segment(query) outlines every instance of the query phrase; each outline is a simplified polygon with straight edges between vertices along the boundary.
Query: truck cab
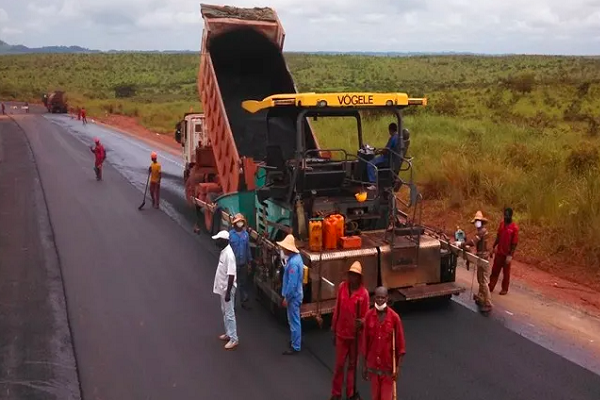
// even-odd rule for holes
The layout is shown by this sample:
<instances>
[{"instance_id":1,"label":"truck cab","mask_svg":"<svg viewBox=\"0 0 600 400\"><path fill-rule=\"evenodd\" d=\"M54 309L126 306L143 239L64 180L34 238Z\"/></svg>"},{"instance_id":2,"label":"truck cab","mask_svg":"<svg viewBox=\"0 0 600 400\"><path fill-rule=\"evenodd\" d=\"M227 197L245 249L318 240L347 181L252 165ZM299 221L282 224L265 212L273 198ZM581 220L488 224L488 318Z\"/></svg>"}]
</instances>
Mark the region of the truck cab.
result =
<instances>
[{"instance_id":1,"label":"truck cab","mask_svg":"<svg viewBox=\"0 0 600 400\"><path fill-rule=\"evenodd\" d=\"M209 146L209 139L205 129L203 113L186 113L183 118L183 119L178 122L175 128L175 138L177 142L181 144L182 148L183 158L185 162L184 180L186 180L190 170L196 164L196 148L204 148Z\"/></svg>"}]
</instances>

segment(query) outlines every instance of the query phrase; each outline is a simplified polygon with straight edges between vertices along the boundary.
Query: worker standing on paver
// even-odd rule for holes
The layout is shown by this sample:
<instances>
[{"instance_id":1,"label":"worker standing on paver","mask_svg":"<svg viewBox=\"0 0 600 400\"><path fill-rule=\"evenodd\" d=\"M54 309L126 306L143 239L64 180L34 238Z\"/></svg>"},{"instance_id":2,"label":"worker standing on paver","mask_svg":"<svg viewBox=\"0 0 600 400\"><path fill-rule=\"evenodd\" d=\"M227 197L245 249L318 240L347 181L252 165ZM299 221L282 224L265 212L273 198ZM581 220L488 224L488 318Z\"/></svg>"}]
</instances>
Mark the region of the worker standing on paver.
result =
<instances>
[{"instance_id":1,"label":"worker standing on paver","mask_svg":"<svg viewBox=\"0 0 600 400\"><path fill-rule=\"evenodd\" d=\"M157 153L152 151L151 156L151 164L149 168L150 180L150 186L149 188L153 206L155 209L159 209L160 197L160 186L162 175L161 168L161 164L157 160Z\"/></svg>"},{"instance_id":2,"label":"worker standing on paver","mask_svg":"<svg viewBox=\"0 0 600 400\"><path fill-rule=\"evenodd\" d=\"M388 290L384 287L378 287L375 292L375 307L369 310L365 317L365 326L362 338L361 352L363 356L362 371L363 378L371 383L372 400L392 400L395 386L405 352L405 342L403 328L399 315L387 305L388 299Z\"/></svg>"},{"instance_id":3,"label":"worker standing on paver","mask_svg":"<svg viewBox=\"0 0 600 400\"><path fill-rule=\"evenodd\" d=\"M281 256L284 267L283 285L282 286L283 306L287 308L287 314L291 335L290 348L282 353L284 355L295 355L299 353L301 349L301 331L300 308L303 298L303 269L304 265L300 253L295 244L295 239L293 235L288 234L283 241L277 243L281 250Z\"/></svg>"},{"instance_id":4,"label":"worker standing on paver","mask_svg":"<svg viewBox=\"0 0 600 400\"><path fill-rule=\"evenodd\" d=\"M348 359L348 364L346 376L346 396L349 400L356 394L354 385L358 354L357 354L360 337L360 332L363 326L363 320L369 308L370 299L368 291L363 284L361 262L355 261L351 266L348 272L348 278L340 283L338 290L338 294L332 320L332 331L333 339L336 350L336 355L331 397L332 400L341 400L345 364ZM359 311L357 316L357 307Z\"/></svg>"},{"instance_id":5,"label":"worker standing on paver","mask_svg":"<svg viewBox=\"0 0 600 400\"><path fill-rule=\"evenodd\" d=\"M98 181L102 180L102 173L103 163L106 158L106 153L104 147L100 142L101 141L97 138L94 139L95 147L90 147L91 151L95 154L95 165L94 170L96 174L96 178Z\"/></svg>"},{"instance_id":6,"label":"worker standing on paver","mask_svg":"<svg viewBox=\"0 0 600 400\"><path fill-rule=\"evenodd\" d=\"M471 221L475 226L477 230L475 237L462 243L462 247L471 247L475 248L475 255L480 258L487 261L489 259L488 242L489 233L485 227L488 221L483 215L481 211L477 211L475 216ZM489 263L481 263L477 262L477 279L479 287L479 292L472 297L480 308L482 312L489 312L492 308L491 296L488 284L489 284L490 270Z\"/></svg>"},{"instance_id":7,"label":"worker standing on paver","mask_svg":"<svg viewBox=\"0 0 600 400\"><path fill-rule=\"evenodd\" d=\"M508 292L510 280L511 262L518 243L519 226L512 221L513 216L513 212L512 208L505 208L504 213L504 219L499 226L496 239L493 246L494 254L494 258L492 271L490 279L489 288L490 292L493 292L498 280L501 271L503 272L502 287L500 295L506 295Z\"/></svg>"},{"instance_id":8,"label":"worker standing on paver","mask_svg":"<svg viewBox=\"0 0 600 400\"><path fill-rule=\"evenodd\" d=\"M234 216L232 223L234 228L229 232L230 238L230 244L236 257L238 289L241 307L245 309L250 309L247 303L249 299L248 290L248 281L250 264L252 260L250 245L250 238L246 228L245 230L246 222L245 218L240 212Z\"/></svg>"},{"instance_id":9,"label":"worker standing on paver","mask_svg":"<svg viewBox=\"0 0 600 400\"><path fill-rule=\"evenodd\" d=\"M236 262L234 253L230 245L229 238L229 231L223 230L211 237L220 251L219 259L214 281L213 292L220 296L221 309L223 316L225 331L218 339L227 342L223 348L230 350L238 346L239 342L237 330L234 305L235 301L236 285Z\"/></svg>"}]
</instances>

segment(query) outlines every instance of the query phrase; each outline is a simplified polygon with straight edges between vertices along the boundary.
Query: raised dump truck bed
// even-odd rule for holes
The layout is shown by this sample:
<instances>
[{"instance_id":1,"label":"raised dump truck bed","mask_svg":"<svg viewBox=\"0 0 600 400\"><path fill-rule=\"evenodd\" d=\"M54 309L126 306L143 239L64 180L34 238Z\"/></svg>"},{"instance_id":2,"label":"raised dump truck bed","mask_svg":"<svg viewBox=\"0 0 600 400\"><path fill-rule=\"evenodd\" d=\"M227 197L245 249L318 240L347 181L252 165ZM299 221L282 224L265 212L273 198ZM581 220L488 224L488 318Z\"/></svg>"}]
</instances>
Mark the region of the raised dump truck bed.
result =
<instances>
[{"instance_id":1,"label":"raised dump truck bed","mask_svg":"<svg viewBox=\"0 0 600 400\"><path fill-rule=\"evenodd\" d=\"M237 172L243 158L262 160L266 157L265 142L267 138L266 112L252 114L243 110L240 105L246 99L263 98L276 93L296 93L297 90L282 53L285 34L275 11L269 8L241 8L201 4L201 13L204 20L204 30L198 83L200 95L206 117L206 129L211 140L216 161L216 167L222 192L227 193L239 190L241 184L246 183ZM271 122L269 132L272 143L281 146L284 157L292 158L295 148L295 127L296 113ZM316 147L314 136L309 128L306 139L311 149Z\"/></svg>"}]
</instances>

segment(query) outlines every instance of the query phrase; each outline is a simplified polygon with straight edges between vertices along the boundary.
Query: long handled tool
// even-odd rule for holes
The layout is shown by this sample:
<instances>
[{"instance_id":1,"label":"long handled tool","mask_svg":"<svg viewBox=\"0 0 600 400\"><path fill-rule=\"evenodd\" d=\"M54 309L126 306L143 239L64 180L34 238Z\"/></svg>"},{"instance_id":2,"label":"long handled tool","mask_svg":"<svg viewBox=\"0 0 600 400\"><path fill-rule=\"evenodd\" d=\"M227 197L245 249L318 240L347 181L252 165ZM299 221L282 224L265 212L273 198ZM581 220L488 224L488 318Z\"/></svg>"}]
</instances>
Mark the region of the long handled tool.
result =
<instances>
[{"instance_id":1,"label":"long handled tool","mask_svg":"<svg viewBox=\"0 0 600 400\"><path fill-rule=\"evenodd\" d=\"M354 359L355 371L353 379L353 388L354 392L351 398L353 400L361 400L360 395L358 391L357 385L358 363L358 354L359 330L357 327L355 330L354 355ZM360 319L360 299L356 303L356 319Z\"/></svg>"},{"instance_id":2,"label":"long handled tool","mask_svg":"<svg viewBox=\"0 0 600 400\"><path fill-rule=\"evenodd\" d=\"M396 358L396 345L395 341L396 333L394 328L393 332L392 343L392 349L393 371L393 376L396 376L397 371ZM393 400L397 400L397 376L393 383L392 396Z\"/></svg>"},{"instance_id":3,"label":"long handled tool","mask_svg":"<svg viewBox=\"0 0 600 400\"><path fill-rule=\"evenodd\" d=\"M149 170L148 175L146 185L144 193L144 196L142 204L138 207L138 210L140 210L145 206L146 200L147 192L150 176L150 172Z\"/></svg>"}]
</instances>

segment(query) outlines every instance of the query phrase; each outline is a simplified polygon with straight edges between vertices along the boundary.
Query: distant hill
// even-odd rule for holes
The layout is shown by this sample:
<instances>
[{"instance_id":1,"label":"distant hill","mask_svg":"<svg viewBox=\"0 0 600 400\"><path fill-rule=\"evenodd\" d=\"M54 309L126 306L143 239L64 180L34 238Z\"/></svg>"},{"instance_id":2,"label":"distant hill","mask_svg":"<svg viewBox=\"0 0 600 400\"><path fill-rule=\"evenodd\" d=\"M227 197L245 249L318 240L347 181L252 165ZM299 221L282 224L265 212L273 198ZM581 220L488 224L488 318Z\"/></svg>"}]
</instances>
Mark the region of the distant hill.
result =
<instances>
[{"instance_id":1,"label":"distant hill","mask_svg":"<svg viewBox=\"0 0 600 400\"><path fill-rule=\"evenodd\" d=\"M41 53L100 53L100 51L92 50L78 46L47 46L39 48L30 48L26 46L22 45L11 45L5 42L0 40L0 55L5 54L18 54Z\"/></svg>"},{"instance_id":2,"label":"distant hill","mask_svg":"<svg viewBox=\"0 0 600 400\"><path fill-rule=\"evenodd\" d=\"M77 46L48 46L36 48L32 48L22 45L11 45L0 40L0 55L15 54L26 54L43 53L47 54L54 53L109 53L147 53L151 54L155 53L168 54L194 54L199 51L183 50L167 50L163 51L155 50L144 51L134 50L112 50L106 51L94 50ZM316 51L314 52L288 52L291 53L316 54L325 55L365 55L370 56L393 57L420 56L429 55L467 55L474 56L480 54L464 52L360 52Z\"/></svg>"}]
</instances>

